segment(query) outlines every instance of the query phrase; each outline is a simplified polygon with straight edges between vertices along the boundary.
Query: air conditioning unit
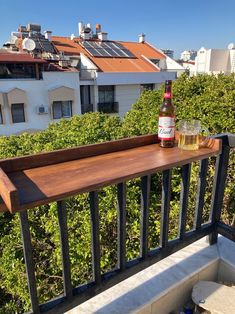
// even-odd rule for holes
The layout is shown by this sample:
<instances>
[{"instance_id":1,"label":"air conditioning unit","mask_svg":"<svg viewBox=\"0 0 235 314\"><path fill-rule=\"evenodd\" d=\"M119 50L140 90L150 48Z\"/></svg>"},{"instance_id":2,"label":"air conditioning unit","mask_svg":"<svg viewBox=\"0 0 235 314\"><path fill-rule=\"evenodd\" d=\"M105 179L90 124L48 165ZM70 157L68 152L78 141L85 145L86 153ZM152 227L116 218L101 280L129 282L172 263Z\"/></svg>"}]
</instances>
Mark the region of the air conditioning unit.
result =
<instances>
[{"instance_id":1,"label":"air conditioning unit","mask_svg":"<svg viewBox=\"0 0 235 314\"><path fill-rule=\"evenodd\" d=\"M48 114L48 107L46 106L38 106L37 109L37 114Z\"/></svg>"}]
</instances>

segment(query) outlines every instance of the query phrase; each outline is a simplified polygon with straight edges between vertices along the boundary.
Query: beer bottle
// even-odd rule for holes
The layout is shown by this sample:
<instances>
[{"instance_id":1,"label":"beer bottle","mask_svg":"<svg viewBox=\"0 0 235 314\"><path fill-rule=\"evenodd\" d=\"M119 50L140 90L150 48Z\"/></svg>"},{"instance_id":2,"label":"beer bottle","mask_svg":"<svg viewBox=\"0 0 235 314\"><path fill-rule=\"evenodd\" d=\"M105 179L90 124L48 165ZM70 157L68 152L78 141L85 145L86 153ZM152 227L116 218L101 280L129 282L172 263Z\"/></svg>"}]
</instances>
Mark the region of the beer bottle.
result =
<instances>
[{"instance_id":1,"label":"beer bottle","mask_svg":"<svg viewBox=\"0 0 235 314\"><path fill-rule=\"evenodd\" d=\"M172 82L171 80L167 80L166 82L165 80L165 87L164 100L162 105L160 109L159 116L158 133L158 137L160 140L160 146L163 147L167 148L172 147L174 146L175 132L175 109L172 102Z\"/></svg>"}]
</instances>

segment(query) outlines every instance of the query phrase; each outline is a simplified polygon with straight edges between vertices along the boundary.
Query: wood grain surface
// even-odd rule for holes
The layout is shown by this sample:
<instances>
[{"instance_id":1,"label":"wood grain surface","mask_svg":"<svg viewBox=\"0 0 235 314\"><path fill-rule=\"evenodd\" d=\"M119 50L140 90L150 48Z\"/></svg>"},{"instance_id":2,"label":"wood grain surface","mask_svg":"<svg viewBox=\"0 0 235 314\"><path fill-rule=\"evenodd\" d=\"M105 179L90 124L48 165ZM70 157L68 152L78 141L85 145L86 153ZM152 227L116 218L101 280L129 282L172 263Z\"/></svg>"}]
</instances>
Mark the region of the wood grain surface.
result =
<instances>
[{"instance_id":1,"label":"wood grain surface","mask_svg":"<svg viewBox=\"0 0 235 314\"><path fill-rule=\"evenodd\" d=\"M80 159L51 164L7 173L10 181L17 190L19 195L19 201L21 210L31 208L54 201L63 199L67 197L81 193L90 191L138 177L171 168L175 166L179 166L216 155L220 152L220 140L212 139L208 145L210 147L201 148L195 151L186 151L182 150L177 147L169 148L160 148L158 143L141 146L88 157ZM19 211L19 207L8 203L7 206L11 212ZM4 208L0 205L0 210ZM3 197L1 188L1 196Z\"/></svg>"},{"instance_id":2,"label":"wood grain surface","mask_svg":"<svg viewBox=\"0 0 235 314\"><path fill-rule=\"evenodd\" d=\"M9 158L4 160L0 160L0 167L6 172L12 172L36 167L43 166L60 163L71 160L76 160L88 157L95 156L112 152L116 151L120 151L136 147L142 146L159 142L157 135L146 135L138 136L105 142L96 144L92 144L71 148L57 150L49 152L40 153L26 156Z\"/></svg>"},{"instance_id":3,"label":"wood grain surface","mask_svg":"<svg viewBox=\"0 0 235 314\"><path fill-rule=\"evenodd\" d=\"M4 202L8 209L12 212L17 210L18 208L19 210L19 197L17 188L14 185L11 181L6 173L0 168L0 193Z\"/></svg>"}]
</instances>

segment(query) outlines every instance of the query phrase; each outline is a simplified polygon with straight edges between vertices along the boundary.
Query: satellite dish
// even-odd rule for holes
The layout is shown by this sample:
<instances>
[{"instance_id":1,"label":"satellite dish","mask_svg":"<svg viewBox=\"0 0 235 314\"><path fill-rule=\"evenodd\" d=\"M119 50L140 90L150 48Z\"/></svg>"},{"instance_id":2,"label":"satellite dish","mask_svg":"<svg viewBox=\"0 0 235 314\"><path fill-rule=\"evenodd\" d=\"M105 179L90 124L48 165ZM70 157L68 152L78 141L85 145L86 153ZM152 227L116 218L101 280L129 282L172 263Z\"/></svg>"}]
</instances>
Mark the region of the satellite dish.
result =
<instances>
[{"instance_id":1,"label":"satellite dish","mask_svg":"<svg viewBox=\"0 0 235 314\"><path fill-rule=\"evenodd\" d=\"M235 47L234 43L230 43L227 47L229 50L234 49Z\"/></svg>"},{"instance_id":2,"label":"satellite dish","mask_svg":"<svg viewBox=\"0 0 235 314\"><path fill-rule=\"evenodd\" d=\"M22 43L22 48L28 50L28 51L32 51L36 48L36 44L33 39L25 38Z\"/></svg>"}]
</instances>

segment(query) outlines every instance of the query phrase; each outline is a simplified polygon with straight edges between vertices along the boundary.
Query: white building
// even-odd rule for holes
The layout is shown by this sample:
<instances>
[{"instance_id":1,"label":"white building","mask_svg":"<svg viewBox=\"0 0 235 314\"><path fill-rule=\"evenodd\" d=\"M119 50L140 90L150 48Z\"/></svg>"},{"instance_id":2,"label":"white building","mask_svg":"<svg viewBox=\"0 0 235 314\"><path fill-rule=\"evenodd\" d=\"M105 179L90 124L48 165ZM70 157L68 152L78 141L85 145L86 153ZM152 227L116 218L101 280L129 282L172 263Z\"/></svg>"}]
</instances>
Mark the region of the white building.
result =
<instances>
[{"instance_id":1,"label":"white building","mask_svg":"<svg viewBox=\"0 0 235 314\"><path fill-rule=\"evenodd\" d=\"M200 74L204 73L211 74L215 74L222 73L227 74L231 73L235 71L235 46L232 44L230 44L227 49L207 49L203 47L198 51L197 56L195 60L195 74Z\"/></svg>"},{"instance_id":2,"label":"white building","mask_svg":"<svg viewBox=\"0 0 235 314\"><path fill-rule=\"evenodd\" d=\"M50 122L57 121L61 118L71 117L71 115L81 113L80 101L79 78L79 71L47 71L48 66L47 62L43 63L41 59L35 59L28 55L8 53L0 53L0 87L0 135L18 134L24 131L33 132L46 128ZM41 66L39 70L40 78L34 77L34 74L29 78L25 72L31 68ZM10 68L11 74L4 76L3 71L7 64L8 71Z\"/></svg>"},{"instance_id":3,"label":"white building","mask_svg":"<svg viewBox=\"0 0 235 314\"><path fill-rule=\"evenodd\" d=\"M5 44L6 48L0 55L0 134L5 135L20 133L24 131L32 132L46 128L49 123L57 121L61 118L69 118L75 114L80 114L90 111L99 111L110 114L118 114L122 116L128 111L144 89L155 89L166 80L176 78L177 73L182 73L184 68L150 44L145 41L145 36L141 34L138 42L128 42L108 40L108 34L101 31L101 27L98 23L94 33L90 24L85 25L79 22L79 36L64 37L54 36L48 31L42 36L40 25L34 25L30 24L26 27L22 26L11 35L10 41Z\"/></svg>"},{"instance_id":4,"label":"white building","mask_svg":"<svg viewBox=\"0 0 235 314\"><path fill-rule=\"evenodd\" d=\"M186 62L191 60L191 61L195 60L196 56L197 56L197 52L193 50L186 50L182 52L181 55L180 59L184 61L186 61Z\"/></svg>"}]
</instances>

